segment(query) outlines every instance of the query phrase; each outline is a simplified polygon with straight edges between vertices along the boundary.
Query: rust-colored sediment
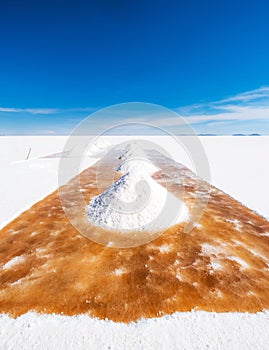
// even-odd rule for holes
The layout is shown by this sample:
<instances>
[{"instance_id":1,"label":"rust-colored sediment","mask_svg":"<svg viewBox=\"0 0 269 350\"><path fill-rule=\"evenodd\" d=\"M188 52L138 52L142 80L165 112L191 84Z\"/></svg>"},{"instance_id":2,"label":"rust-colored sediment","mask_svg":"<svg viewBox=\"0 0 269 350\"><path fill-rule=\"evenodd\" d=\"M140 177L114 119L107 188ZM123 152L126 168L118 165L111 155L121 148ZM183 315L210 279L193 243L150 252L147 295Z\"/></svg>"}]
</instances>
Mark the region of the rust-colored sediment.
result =
<instances>
[{"instance_id":1,"label":"rust-colored sediment","mask_svg":"<svg viewBox=\"0 0 269 350\"><path fill-rule=\"evenodd\" d=\"M15 317L31 310L42 313L54 313L67 315L86 314L104 319L127 322L139 319L164 315L179 311L188 311L192 309L221 312L238 311L256 312L269 308L269 226L268 222L222 192L210 186L210 197L208 206L198 226L189 233L183 233L183 225L176 225L151 242L139 247L124 249L108 248L93 242L81 235L71 226L62 209L57 191L37 203L0 231L0 311ZM97 194L95 179L95 165L81 173L81 185L86 201ZM187 168L181 167L181 175L184 179L185 198L188 204L192 206L194 189L193 184L194 175ZM167 167L166 179L170 177L170 189L179 194L182 186L173 180L177 169ZM72 186L76 185L73 179L66 188L72 197ZM154 176L162 183L162 177L160 172ZM204 181L199 180L200 187L204 185Z\"/></svg>"}]
</instances>

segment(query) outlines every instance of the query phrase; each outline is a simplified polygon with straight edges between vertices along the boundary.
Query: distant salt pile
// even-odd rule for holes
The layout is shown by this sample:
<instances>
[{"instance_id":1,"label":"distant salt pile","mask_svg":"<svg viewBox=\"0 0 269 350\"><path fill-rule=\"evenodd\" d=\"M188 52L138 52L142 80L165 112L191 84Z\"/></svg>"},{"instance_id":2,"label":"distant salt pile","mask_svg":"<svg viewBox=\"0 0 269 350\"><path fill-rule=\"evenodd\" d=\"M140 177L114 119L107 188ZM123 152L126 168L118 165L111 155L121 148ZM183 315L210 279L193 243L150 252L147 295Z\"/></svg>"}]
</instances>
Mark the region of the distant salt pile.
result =
<instances>
[{"instance_id":1,"label":"distant salt pile","mask_svg":"<svg viewBox=\"0 0 269 350\"><path fill-rule=\"evenodd\" d=\"M110 142L104 139L101 139L97 140L97 141L93 143L92 148L94 150L106 149L106 148L110 147Z\"/></svg>"},{"instance_id":2,"label":"distant salt pile","mask_svg":"<svg viewBox=\"0 0 269 350\"><path fill-rule=\"evenodd\" d=\"M188 211L185 204L150 177L149 175L159 170L151 162L146 159L146 156L142 149L135 145L135 147L128 147L119 158L123 160L115 170L125 174L98 196L92 198L87 208L88 219L95 225L103 228L122 232L127 231L145 231L154 232L161 231L177 223L185 221L188 215Z\"/></svg>"},{"instance_id":3,"label":"distant salt pile","mask_svg":"<svg viewBox=\"0 0 269 350\"><path fill-rule=\"evenodd\" d=\"M91 156L101 152L105 150L109 147L111 146L109 141L108 141L104 139L98 139L100 140L95 141L91 146L87 152L87 155Z\"/></svg>"}]
</instances>

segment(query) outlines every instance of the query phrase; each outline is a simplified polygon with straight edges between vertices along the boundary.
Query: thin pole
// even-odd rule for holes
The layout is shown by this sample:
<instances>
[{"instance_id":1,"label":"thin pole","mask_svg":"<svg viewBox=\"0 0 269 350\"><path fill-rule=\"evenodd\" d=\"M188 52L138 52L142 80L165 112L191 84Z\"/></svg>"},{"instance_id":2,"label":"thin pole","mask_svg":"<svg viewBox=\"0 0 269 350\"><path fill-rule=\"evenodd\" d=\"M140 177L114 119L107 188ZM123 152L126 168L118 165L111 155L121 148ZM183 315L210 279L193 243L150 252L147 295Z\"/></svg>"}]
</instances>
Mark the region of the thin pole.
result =
<instances>
[{"instance_id":1,"label":"thin pole","mask_svg":"<svg viewBox=\"0 0 269 350\"><path fill-rule=\"evenodd\" d=\"M28 160L29 157L31 152L31 148L30 147L27 155L27 156L25 160Z\"/></svg>"}]
</instances>

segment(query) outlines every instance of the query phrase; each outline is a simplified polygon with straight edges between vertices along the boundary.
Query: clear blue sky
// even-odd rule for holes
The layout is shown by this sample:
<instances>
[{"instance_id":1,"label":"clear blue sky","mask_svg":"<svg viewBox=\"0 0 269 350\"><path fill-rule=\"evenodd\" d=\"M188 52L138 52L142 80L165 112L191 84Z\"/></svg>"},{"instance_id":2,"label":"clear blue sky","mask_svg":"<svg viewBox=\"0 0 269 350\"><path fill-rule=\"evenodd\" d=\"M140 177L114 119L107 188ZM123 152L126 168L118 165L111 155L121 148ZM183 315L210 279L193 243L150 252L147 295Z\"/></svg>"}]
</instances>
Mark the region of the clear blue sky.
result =
<instances>
[{"instance_id":1,"label":"clear blue sky","mask_svg":"<svg viewBox=\"0 0 269 350\"><path fill-rule=\"evenodd\" d=\"M268 122L264 109L269 109L269 30L269 1L212 0L164 1L139 0L59 1L10 1L0 1L0 38L1 42L0 65L0 133L67 133L82 118L96 109L118 103L137 101L154 103L175 109L187 116L197 116L195 105L200 104L199 115L212 114L212 120L204 122L193 122L194 128L199 132L233 133L238 132L258 132L269 133ZM218 118L216 127L214 116L224 111L219 109L212 112L211 104L216 102L218 106L227 98L235 97L237 110L231 110L234 117L226 124ZM233 113L238 113L238 107L246 108L250 114L244 122L243 113L247 111L241 109L239 120ZM246 101L239 96L245 92L252 97ZM263 116L260 120L258 112L261 108ZM255 96L262 91L262 96Z\"/></svg>"}]
</instances>

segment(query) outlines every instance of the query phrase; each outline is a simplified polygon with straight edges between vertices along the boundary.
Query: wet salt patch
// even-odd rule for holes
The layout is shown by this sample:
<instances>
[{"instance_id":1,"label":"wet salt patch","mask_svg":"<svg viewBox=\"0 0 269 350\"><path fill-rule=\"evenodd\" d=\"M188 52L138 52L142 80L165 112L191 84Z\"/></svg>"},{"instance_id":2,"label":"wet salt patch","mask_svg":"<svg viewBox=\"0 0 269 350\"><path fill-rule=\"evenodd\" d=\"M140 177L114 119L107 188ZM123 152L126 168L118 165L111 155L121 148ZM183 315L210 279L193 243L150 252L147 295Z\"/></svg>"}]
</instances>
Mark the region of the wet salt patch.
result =
<instances>
[{"instance_id":1,"label":"wet salt patch","mask_svg":"<svg viewBox=\"0 0 269 350\"><path fill-rule=\"evenodd\" d=\"M218 191L215 187L211 187L209 190L209 193L214 193Z\"/></svg>"},{"instance_id":2,"label":"wet salt patch","mask_svg":"<svg viewBox=\"0 0 269 350\"><path fill-rule=\"evenodd\" d=\"M256 296L256 294L252 291L248 291L247 294L249 296Z\"/></svg>"},{"instance_id":3,"label":"wet salt patch","mask_svg":"<svg viewBox=\"0 0 269 350\"><path fill-rule=\"evenodd\" d=\"M258 252L254 249L249 247L248 245L243 242L241 242L237 240L233 239L232 241L237 245L243 247L250 253L254 256L257 257L261 259L269 266L269 257L264 256L262 253Z\"/></svg>"},{"instance_id":4,"label":"wet salt patch","mask_svg":"<svg viewBox=\"0 0 269 350\"><path fill-rule=\"evenodd\" d=\"M94 255L90 256L87 256L82 259L83 262L88 263L92 263L97 261L98 260L98 256Z\"/></svg>"},{"instance_id":5,"label":"wet salt patch","mask_svg":"<svg viewBox=\"0 0 269 350\"><path fill-rule=\"evenodd\" d=\"M57 236L62 232L60 231L52 231L51 233L50 231L50 236Z\"/></svg>"},{"instance_id":6,"label":"wet salt patch","mask_svg":"<svg viewBox=\"0 0 269 350\"><path fill-rule=\"evenodd\" d=\"M80 282L76 282L74 286L76 290L77 289L80 290L84 289L85 285L84 287L83 283Z\"/></svg>"},{"instance_id":7,"label":"wet salt patch","mask_svg":"<svg viewBox=\"0 0 269 350\"><path fill-rule=\"evenodd\" d=\"M208 190L196 190L195 193L196 195L201 196L206 196L204 195L208 194Z\"/></svg>"},{"instance_id":8,"label":"wet salt patch","mask_svg":"<svg viewBox=\"0 0 269 350\"><path fill-rule=\"evenodd\" d=\"M243 244L243 243L235 239L232 239L232 241L235 245L240 246L244 245Z\"/></svg>"},{"instance_id":9,"label":"wet salt patch","mask_svg":"<svg viewBox=\"0 0 269 350\"><path fill-rule=\"evenodd\" d=\"M121 268L118 268L116 269L111 273L117 276L119 276L127 272L125 269Z\"/></svg>"},{"instance_id":10,"label":"wet salt patch","mask_svg":"<svg viewBox=\"0 0 269 350\"><path fill-rule=\"evenodd\" d=\"M228 256L228 259L232 261L234 261L239 264L242 268L249 268L249 264L247 262L240 258L235 256Z\"/></svg>"},{"instance_id":11,"label":"wet salt patch","mask_svg":"<svg viewBox=\"0 0 269 350\"><path fill-rule=\"evenodd\" d=\"M217 297L221 298L222 296L223 298L223 293L219 290L217 290L216 293Z\"/></svg>"},{"instance_id":12,"label":"wet salt patch","mask_svg":"<svg viewBox=\"0 0 269 350\"><path fill-rule=\"evenodd\" d=\"M223 293L218 289L208 292L218 298L222 298L223 297Z\"/></svg>"},{"instance_id":13,"label":"wet salt patch","mask_svg":"<svg viewBox=\"0 0 269 350\"><path fill-rule=\"evenodd\" d=\"M36 250L35 250L37 254L41 254L47 251L46 250L45 248L36 248Z\"/></svg>"},{"instance_id":14,"label":"wet salt patch","mask_svg":"<svg viewBox=\"0 0 269 350\"><path fill-rule=\"evenodd\" d=\"M31 236L34 236L38 234L38 232L34 231L31 233Z\"/></svg>"},{"instance_id":15,"label":"wet salt patch","mask_svg":"<svg viewBox=\"0 0 269 350\"><path fill-rule=\"evenodd\" d=\"M95 187L95 184L94 183L90 183L83 186L87 187Z\"/></svg>"},{"instance_id":16,"label":"wet salt patch","mask_svg":"<svg viewBox=\"0 0 269 350\"><path fill-rule=\"evenodd\" d=\"M197 223L195 226L196 229L201 230L203 227L201 224Z\"/></svg>"},{"instance_id":17,"label":"wet salt patch","mask_svg":"<svg viewBox=\"0 0 269 350\"><path fill-rule=\"evenodd\" d=\"M52 257L52 254L48 254L47 249L43 248L36 248L36 256L39 257L44 258L48 258Z\"/></svg>"},{"instance_id":18,"label":"wet salt patch","mask_svg":"<svg viewBox=\"0 0 269 350\"><path fill-rule=\"evenodd\" d=\"M176 259L173 264L174 266L175 264L175 266L179 264L179 263L178 259Z\"/></svg>"},{"instance_id":19,"label":"wet salt patch","mask_svg":"<svg viewBox=\"0 0 269 350\"><path fill-rule=\"evenodd\" d=\"M242 229L242 224L239 220L235 219L226 219L225 221L233 224L236 230L239 231Z\"/></svg>"},{"instance_id":20,"label":"wet salt patch","mask_svg":"<svg viewBox=\"0 0 269 350\"><path fill-rule=\"evenodd\" d=\"M8 261L6 264L4 264L2 268L4 269L8 269L19 264L23 263L25 261L25 257L23 255L21 256L17 256Z\"/></svg>"},{"instance_id":21,"label":"wet salt patch","mask_svg":"<svg viewBox=\"0 0 269 350\"><path fill-rule=\"evenodd\" d=\"M262 236L269 237L269 232L266 232L264 233L259 234Z\"/></svg>"},{"instance_id":22,"label":"wet salt patch","mask_svg":"<svg viewBox=\"0 0 269 350\"><path fill-rule=\"evenodd\" d=\"M170 247L167 245L163 245L159 247L159 251L162 253L166 253L170 251Z\"/></svg>"},{"instance_id":23,"label":"wet salt patch","mask_svg":"<svg viewBox=\"0 0 269 350\"><path fill-rule=\"evenodd\" d=\"M24 287L26 283L29 283L34 282L29 278L34 277L35 277L35 274L33 273L30 275L28 275L19 279L18 280L8 284L10 285L8 286L18 286L22 284L23 284L22 287Z\"/></svg>"},{"instance_id":24,"label":"wet salt patch","mask_svg":"<svg viewBox=\"0 0 269 350\"><path fill-rule=\"evenodd\" d=\"M218 270L222 269L222 265L218 262L215 260L210 259L210 263L208 265L210 269L214 270Z\"/></svg>"},{"instance_id":25,"label":"wet salt patch","mask_svg":"<svg viewBox=\"0 0 269 350\"><path fill-rule=\"evenodd\" d=\"M269 265L269 257L265 256L262 254L253 249L248 248L249 252L256 257L261 258L267 265L268 267Z\"/></svg>"},{"instance_id":26,"label":"wet salt patch","mask_svg":"<svg viewBox=\"0 0 269 350\"><path fill-rule=\"evenodd\" d=\"M9 282L9 286L15 286L21 284L23 282L24 278L20 279L14 282L10 283Z\"/></svg>"},{"instance_id":27,"label":"wet salt patch","mask_svg":"<svg viewBox=\"0 0 269 350\"><path fill-rule=\"evenodd\" d=\"M223 217L218 215L216 212L216 215L215 213L213 218L216 222L220 222L223 223Z\"/></svg>"},{"instance_id":28,"label":"wet salt patch","mask_svg":"<svg viewBox=\"0 0 269 350\"><path fill-rule=\"evenodd\" d=\"M214 246L207 243L205 243L201 245L201 248L202 254L206 255L210 255L213 254L217 255L221 253L223 253L223 249L219 246Z\"/></svg>"},{"instance_id":29,"label":"wet salt patch","mask_svg":"<svg viewBox=\"0 0 269 350\"><path fill-rule=\"evenodd\" d=\"M195 259L195 260L192 264L192 266L199 266L201 262L201 260L199 259Z\"/></svg>"},{"instance_id":30,"label":"wet salt patch","mask_svg":"<svg viewBox=\"0 0 269 350\"><path fill-rule=\"evenodd\" d=\"M192 192L188 192L188 195L192 197L197 197L194 195L196 194Z\"/></svg>"},{"instance_id":31,"label":"wet salt patch","mask_svg":"<svg viewBox=\"0 0 269 350\"><path fill-rule=\"evenodd\" d=\"M9 230L9 231L11 235L15 235L21 232L18 230Z\"/></svg>"},{"instance_id":32,"label":"wet salt patch","mask_svg":"<svg viewBox=\"0 0 269 350\"><path fill-rule=\"evenodd\" d=\"M178 274L177 272L176 277L179 281L183 281L183 278L181 274L179 272Z\"/></svg>"}]
</instances>

